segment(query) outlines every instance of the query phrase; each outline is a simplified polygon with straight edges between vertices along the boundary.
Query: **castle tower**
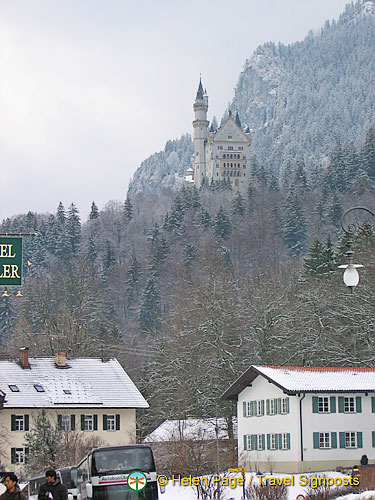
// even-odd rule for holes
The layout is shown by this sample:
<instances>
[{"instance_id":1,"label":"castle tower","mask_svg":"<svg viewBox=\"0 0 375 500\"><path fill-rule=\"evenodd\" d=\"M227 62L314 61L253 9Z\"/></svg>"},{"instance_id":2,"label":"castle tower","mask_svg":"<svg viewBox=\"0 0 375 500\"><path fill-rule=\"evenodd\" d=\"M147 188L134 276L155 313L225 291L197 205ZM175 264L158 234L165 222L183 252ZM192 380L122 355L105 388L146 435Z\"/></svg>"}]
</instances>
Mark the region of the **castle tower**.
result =
<instances>
[{"instance_id":1,"label":"castle tower","mask_svg":"<svg viewBox=\"0 0 375 500\"><path fill-rule=\"evenodd\" d=\"M201 79L200 80L199 85L195 101L193 105L195 116L193 123L194 133L194 153L193 164L195 185L199 188L202 184L203 179L206 177L206 169L205 146L208 136L208 128L209 122L207 121L208 101L208 96L203 90Z\"/></svg>"}]
</instances>

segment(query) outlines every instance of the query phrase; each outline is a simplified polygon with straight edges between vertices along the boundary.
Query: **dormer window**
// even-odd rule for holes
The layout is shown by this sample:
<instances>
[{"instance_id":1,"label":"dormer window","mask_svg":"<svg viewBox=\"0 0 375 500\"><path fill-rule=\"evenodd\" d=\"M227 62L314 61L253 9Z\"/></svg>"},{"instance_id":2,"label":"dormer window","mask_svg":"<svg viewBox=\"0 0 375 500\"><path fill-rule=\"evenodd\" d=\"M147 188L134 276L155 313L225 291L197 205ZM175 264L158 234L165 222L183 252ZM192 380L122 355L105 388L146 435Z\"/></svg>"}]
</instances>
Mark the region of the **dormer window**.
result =
<instances>
[{"instance_id":1,"label":"dormer window","mask_svg":"<svg viewBox=\"0 0 375 500\"><path fill-rule=\"evenodd\" d=\"M37 392L45 392L44 388L42 388L44 387L38 384L35 384L34 387Z\"/></svg>"},{"instance_id":2,"label":"dormer window","mask_svg":"<svg viewBox=\"0 0 375 500\"><path fill-rule=\"evenodd\" d=\"M63 390L64 394L71 395L71 393L72 395L71 390L67 389L65 389Z\"/></svg>"},{"instance_id":3,"label":"dormer window","mask_svg":"<svg viewBox=\"0 0 375 500\"><path fill-rule=\"evenodd\" d=\"M9 385L8 386L12 392L20 392L18 386L16 385L11 384Z\"/></svg>"}]
</instances>

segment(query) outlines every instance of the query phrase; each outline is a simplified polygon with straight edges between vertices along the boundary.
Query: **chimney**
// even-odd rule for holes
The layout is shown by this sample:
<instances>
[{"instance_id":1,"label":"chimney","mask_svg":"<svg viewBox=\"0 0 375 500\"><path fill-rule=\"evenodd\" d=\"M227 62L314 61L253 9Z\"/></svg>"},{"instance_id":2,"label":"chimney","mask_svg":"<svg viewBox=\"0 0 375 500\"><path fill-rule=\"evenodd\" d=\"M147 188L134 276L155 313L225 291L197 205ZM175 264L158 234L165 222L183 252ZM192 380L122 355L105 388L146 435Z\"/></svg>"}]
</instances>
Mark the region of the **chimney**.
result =
<instances>
[{"instance_id":1,"label":"chimney","mask_svg":"<svg viewBox=\"0 0 375 500\"><path fill-rule=\"evenodd\" d=\"M27 347L24 347L20 348L20 355L19 359L21 367L24 369L29 369L30 367L28 358L28 354L29 348Z\"/></svg>"},{"instance_id":2,"label":"chimney","mask_svg":"<svg viewBox=\"0 0 375 500\"><path fill-rule=\"evenodd\" d=\"M55 362L58 368L65 367L66 367L66 352L57 352L55 355Z\"/></svg>"}]
</instances>

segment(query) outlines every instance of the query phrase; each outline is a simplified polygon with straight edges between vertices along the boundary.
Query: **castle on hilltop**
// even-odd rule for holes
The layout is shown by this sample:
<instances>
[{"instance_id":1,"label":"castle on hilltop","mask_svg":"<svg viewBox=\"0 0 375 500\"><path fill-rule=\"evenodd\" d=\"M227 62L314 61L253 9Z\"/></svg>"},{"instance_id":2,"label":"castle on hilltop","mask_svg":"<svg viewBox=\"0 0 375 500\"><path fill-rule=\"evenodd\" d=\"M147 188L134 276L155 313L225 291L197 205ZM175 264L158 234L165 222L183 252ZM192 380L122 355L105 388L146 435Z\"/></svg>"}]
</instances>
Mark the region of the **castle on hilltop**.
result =
<instances>
[{"instance_id":1,"label":"castle on hilltop","mask_svg":"<svg viewBox=\"0 0 375 500\"><path fill-rule=\"evenodd\" d=\"M208 104L208 96L200 80L198 89L193 107L195 115L193 123L194 131L194 154L192 158L192 167L187 170L186 181L194 184L198 189L205 183L209 184L220 181L230 182L233 189L245 194L248 183L248 175L250 159L250 132L249 127L244 132L237 112L234 119L230 111L226 121L216 130L212 123L210 128L207 118Z\"/></svg>"}]
</instances>

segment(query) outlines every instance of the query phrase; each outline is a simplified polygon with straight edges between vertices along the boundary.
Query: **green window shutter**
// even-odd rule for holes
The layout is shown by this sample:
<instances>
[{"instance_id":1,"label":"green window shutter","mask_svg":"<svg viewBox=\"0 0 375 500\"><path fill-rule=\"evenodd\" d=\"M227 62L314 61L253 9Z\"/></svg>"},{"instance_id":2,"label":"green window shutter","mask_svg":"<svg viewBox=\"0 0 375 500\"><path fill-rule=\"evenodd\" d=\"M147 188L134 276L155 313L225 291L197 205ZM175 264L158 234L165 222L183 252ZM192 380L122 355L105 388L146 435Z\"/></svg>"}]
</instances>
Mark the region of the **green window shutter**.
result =
<instances>
[{"instance_id":1,"label":"green window shutter","mask_svg":"<svg viewBox=\"0 0 375 500\"><path fill-rule=\"evenodd\" d=\"M107 430L107 416L105 413L103 416L103 430Z\"/></svg>"},{"instance_id":2,"label":"green window shutter","mask_svg":"<svg viewBox=\"0 0 375 500\"><path fill-rule=\"evenodd\" d=\"M25 431L29 431L29 416L27 413L24 417L24 424L25 422L24 429Z\"/></svg>"},{"instance_id":3,"label":"green window shutter","mask_svg":"<svg viewBox=\"0 0 375 500\"><path fill-rule=\"evenodd\" d=\"M345 432L339 432L339 438L340 444L340 448L345 448Z\"/></svg>"},{"instance_id":4,"label":"green window shutter","mask_svg":"<svg viewBox=\"0 0 375 500\"><path fill-rule=\"evenodd\" d=\"M372 397L371 400L372 413L375 413L375 397Z\"/></svg>"},{"instance_id":5,"label":"green window shutter","mask_svg":"<svg viewBox=\"0 0 375 500\"><path fill-rule=\"evenodd\" d=\"M282 434L278 434L278 438L279 444L278 449L283 449L283 447Z\"/></svg>"},{"instance_id":6,"label":"green window shutter","mask_svg":"<svg viewBox=\"0 0 375 500\"><path fill-rule=\"evenodd\" d=\"M15 448L11 448L11 463L14 464L16 463L16 457Z\"/></svg>"},{"instance_id":7,"label":"green window shutter","mask_svg":"<svg viewBox=\"0 0 375 500\"><path fill-rule=\"evenodd\" d=\"M85 415L81 415L81 430L84 431L85 425Z\"/></svg>"},{"instance_id":8,"label":"green window shutter","mask_svg":"<svg viewBox=\"0 0 375 500\"><path fill-rule=\"evenodd\" d=\"M116 431L119 431L120 429L120 414L116 414L116 418L115 416L116 422Z\"/></svg>"},{"instance_id":9,"label":"green window shutter","mask_svg":"<svg viewBox=\"0 0 375 500\"><path fill-rule=\"evenodd\" d=\"M58 428L60 430L62 430L62 415L58 414L57 416Z\"/></svg>"},{"instance_id":10,"label":"green window shutter","mask_svg":"<svg viewBox=\"0 0 375 500\"><path fill-rule=\"evenodd\" d=\"M357 448L362 448L363 446L363 441L362 432L357 432Z\"/></svg>"},{"instance_id":11,"label":"green window shutter","mask_svg":"<svg viewBox=\"0 0 375 500\"><path fill-rule=\"evenodd\" d=\"M256 416L256 401L251 401L251 416Z\"/></svg>"},{"instance_id":12,"label":"green window shutter","mask_svg":"<svg viewBox=\"0 0 375 500\"><path fill-rule=\"evenodd\" d=\"M356 398L356 411L357 413L361 413L362 411L361 398L362 397L358 396Z\"/></svg>"},{"instance_id":13,"label":"green window shutter","mask_svg":"<svg viewBox=\"0 0 375 500\"><path fill-rule=\"evenodd\" d=\"M267 434L267 449L270 450L270 434Z\"/></svg>"},{"instance_id":14,"label":"green window shutter","mask_svg":"<svg viewBox=\"0 0 375 500\"><path fill-rule=\"evenodd\" d=\"M339 413L344 413L344 397L338 397L338 401Z\"/></svg>"},{"instance_id":15,"label":"green window shutter","mask_svg":"<svg viewBox=\"0 0 375 500\"><path fill-rule=\"evenodd\" d=\"M288 450L291 449L290 440L290 433L287 433L287 448Z\"/></svg>"},{"instance_id":16,"label":"green window shutter","mask_svg":"<svg viewBox=\"0 0 375 500\"><path fill-rule=\"evenodd\" d=\"M331 432L331 447L332 449L336 449L337 447L337 433L335 432Z\"/></svg>"},{"instance_id":17,"label":"green window shutter","mask_svg":"<svg viewBox=\"0 0 375 500\"><path fill-rule=\"evenodd\" d=\"M286 413L289 414L290 410L289 397L287 397L286 400Z\"/></svg>"},{"instance_id":18,"label":"green window shutter","mask_svg":"<svg viewBox=\"0 0 375 500\"><path fill-rule=\"evenodd\" d=\"M318 397L312 397L312 409L313 413L318 413Z\"/></svg>"},{"instance_id":19,"label":"green window shutter","mask_svg":"<svg viewBox=\"0 0 375 500\"><path fill-rule=\"evenodd\" d=\"M98 415L94 414L93 417L93 427L94 431L98 430Z\"/></svg>"},{"instance_id":20,"label":"green window shutter","mask_svg":"<svg viewBox=\"0 0 375 500\"><path fill-rule=\"evenodd\" d=\"M74 431L75 429L75 416L73 413L71 416L71 430Z\"/></svg>"},{"instance_id":21,"label":"green window shutter","mask_svg":"<svg viewBox=\"0 0 375 500\"><path fill-rule=\"evenodd\" d=\"M248 449L247 444L247 435L245 435L243 436L244 444L244 450L247 450Z\"/></svg>"},{"instance_id":22,"label":"green window shutter","mask_svg":"<svg viewBox=\"0 0 375 500\"><path fill-rule=\"evenodd\" d=\"M375 445L375 431L372 431L372 446L374 449Z\"/></svg>"},{"instance_id":23,"label":"green window shutter","mask_svg":"<svg viewBox=\"0 0 375 500\"><path fill-rule=\"evenodd\" d=\"M243 417L246 417L247 416L246 409L246 403L244 400L243 405Z\"/></svg>"},{"instance_id":24,"label":"green window shutter","mask_svg":"<svg viewBox=\"0 0 375 500\"><path fill-rule=\"evenodd\" d=\"M319 449L319 432L314 432L313 435L313 443L314 449Z\"/></svg>"},{"instance_id":25,"label":"green window shutter","mask_svg":"<svg viewBox=\"0 0 375 500\"><path fill-rule=\"evenodd\" d=\"M270 401L268 398L266 401L266 414L269 415L270 413Z\"/></svg>"},{"instance_id":26,"label":"green window shutter","mask_svg":"<svg viewBox=\"0 0 375 500\"><path fill-rule=\"evenodd\" d=\"M332 396L331 398L330 396L330 413L336 413L336 397Z\"/></svg>"},{"instance_id":27,"label":"green window shutter","mask_svg":"<svg viewBox=\"0 0 375 500\"><path fill-rule=\"evenodd\" d=\"M15 431L16 426L15 423L16 416L15 415L11 415L11 431ZM14 463L13 461L12 463Z\"/></svg>"},{"instance_id":28,"label":"green window shutter","mask_svg":"<svg viewBox=\"0 0 375 500\"><path fill-rule=\"evenodd\" d=\"M277 409L276 413L279 414L281 414L281 407L282 409L281 402L281 398L278 398L277 401Z\"/></svg>"},{"instance_id":29,"label":"green window shutter","mask_svg":"<svg viewBox=\"0 0 375 500\"><path fill-rule=\"evenodd\" d=\"M251 435L251 450L257 450L257 435L253 435L255 434Z\"/></svg>"},{"instance_id":30,"label":"green window shutter","mask_svg":"<svg viewBox=\"0 0 375 500\"><path fill-rule=\"evenodd\" d=\"M264 406L265 408L264 400L262 400L261 403L261 414L263 417L264 413Z\"/></svg>"},{"instance_id":31,"label":"green window shutter","mask_svg":"<svg viewBox=\"0 0 375 500\"><path fill-rule=\"evenodd\" d=\"M262 447L264 451L265 449L265 436L266 435L262 434Z\"/></svg>"}]
</instances>

